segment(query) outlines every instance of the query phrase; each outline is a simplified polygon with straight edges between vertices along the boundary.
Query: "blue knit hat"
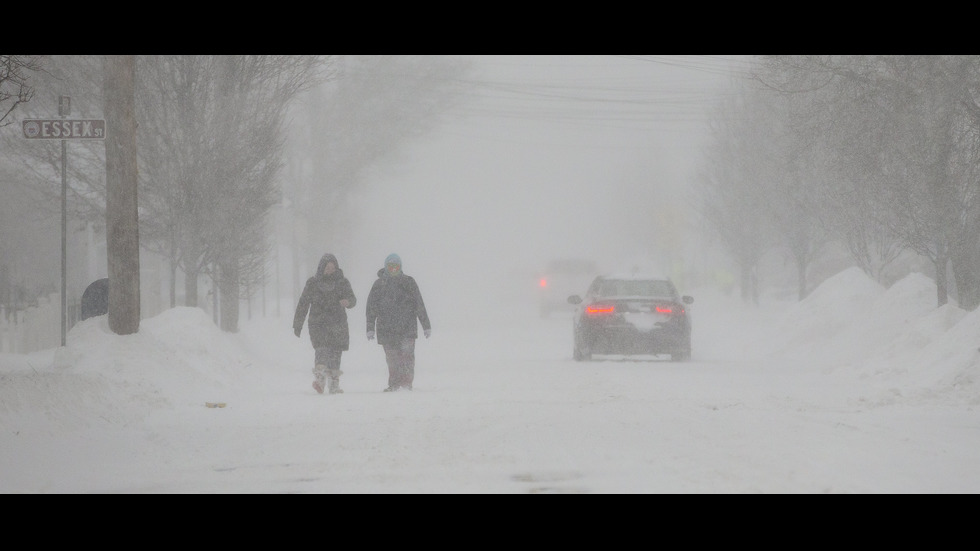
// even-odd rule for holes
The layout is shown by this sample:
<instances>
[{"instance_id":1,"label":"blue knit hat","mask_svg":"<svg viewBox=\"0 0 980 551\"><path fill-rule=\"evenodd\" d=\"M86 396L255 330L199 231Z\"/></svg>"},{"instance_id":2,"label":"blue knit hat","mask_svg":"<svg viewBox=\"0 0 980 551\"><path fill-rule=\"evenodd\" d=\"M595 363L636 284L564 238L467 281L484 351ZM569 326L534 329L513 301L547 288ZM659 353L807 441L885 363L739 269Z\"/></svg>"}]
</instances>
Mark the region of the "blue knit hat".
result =
<instances>
[{"instance_id":1,"label":"blue knit hat","mask_svg":"<svg viewBox=\"0 0 980 551\"><path fill-rule=\"evenodd\" d=\"M398 254L392 253L386 257L385 261L385 265L394 264L401 266L402 262Z\"/></svg>"}]
</instances>

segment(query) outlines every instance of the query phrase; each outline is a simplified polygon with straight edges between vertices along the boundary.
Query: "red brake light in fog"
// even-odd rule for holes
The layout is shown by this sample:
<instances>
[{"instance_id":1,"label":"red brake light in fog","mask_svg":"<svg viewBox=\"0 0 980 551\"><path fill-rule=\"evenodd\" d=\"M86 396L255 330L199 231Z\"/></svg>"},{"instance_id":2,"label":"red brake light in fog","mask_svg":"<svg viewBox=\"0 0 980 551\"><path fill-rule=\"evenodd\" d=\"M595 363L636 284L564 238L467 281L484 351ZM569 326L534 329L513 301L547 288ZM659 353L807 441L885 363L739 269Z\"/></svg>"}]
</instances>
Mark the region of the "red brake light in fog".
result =
<instances>
[{"instance_id":1,"label":"red brake light in fog","mask_svg":"<svg viewBox=\"0 0 980 551\"><path fill-rule=\"evenodd\" d=\"M547 287L548 284L546 278L541 278L539 281L539 286L543 288L546 287Z\"/></svg>"},{"instance_id":2,"label":"red brake light in fog","mask_svg":"<svg viewBox=\"0 0 980 551\"><path fill-rule=\"evenodd\" d=\"M595 304L587 306L585 310L588 315L612 314L615 310L615 307L612 305Z\"/></svg>"},{"instance_id":3,"label":"red brake light in fog","mask_svg":"<svg viewBox=\"0 0 980 551\"><path fill-rule=\"evenodd\" d=\"M671 307L662 305L657 305L655 310L659 313L668 314L672 313L672 311Z\"/></svg>"}]
</instances>

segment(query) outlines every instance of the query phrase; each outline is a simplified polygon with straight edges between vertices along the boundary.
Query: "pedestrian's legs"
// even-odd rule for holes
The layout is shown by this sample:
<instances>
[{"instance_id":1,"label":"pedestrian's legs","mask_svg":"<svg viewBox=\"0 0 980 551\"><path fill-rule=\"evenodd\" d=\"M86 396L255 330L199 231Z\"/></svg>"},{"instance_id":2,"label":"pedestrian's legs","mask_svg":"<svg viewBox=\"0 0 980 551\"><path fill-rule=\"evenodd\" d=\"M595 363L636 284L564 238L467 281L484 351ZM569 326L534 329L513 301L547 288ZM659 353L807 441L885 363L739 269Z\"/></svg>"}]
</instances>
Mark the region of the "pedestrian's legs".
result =
<instances>
[{"instance_id":1,"label":"pedestrian's legs","mask_svg":"<svg viewBox=\"0 0 980 551\"><path fill-rule=\"evenodd\" d=\"M339 370L342 351L341 350L328 347L321 347L315 349L316 358L314 372L316 379L314 382L314 387L318 392L322 393L327 378L329 375L329 384L330 394L342 392L339 388L339 376L343 373Z\"/></svg>"},{"instance_id":2,"label":"pedestrian's legs","mask_svg":"<svg viewBox=\"0 0 980 551\"><path fill-rule=\"evenodd\" d=\"M399 382L399 363L400 347L397 345L391 345L385 344L383 346L385 354L389 377L388 378L388 389L393 390L397 389Z\"/></svg>"},{"instance_id":3,"label":"pedestrian's legs","mask_svg":"<svg viewBox=\"0 0 980 551\"><path fill-rule=\"evenodd\" d=\"M411 390L414 378L414 357L415 339L407 338L401 341L397 344L384 346L389 374L389 384L388 389L393 390L404 388Z\"/></svg>"},{"instance_id":4,"label":"pedestrian's legs","mask_svg":"<svg viewBox=\"0 0 980 551\"><path fill-rule=\"evenodd\" d=\"M328 369L321 354L320 349L315 349L316 355L315 365L312 371L315 377L313 384L314 389L321 394L323 393Z\"/></svg>"},{"instance_id":5,"label":"pedestrian's legs","mask_svg":"<svg viewBox=\"0 0 980 551\"><path fill-rule=\"evenodd\" d=\"M405 338L401 344L401 353L400 357L401 363L401 378L400 385L405 388L411 390L414 379L415 355L415 347L416 339L412 338Z\"/></svg>"},{"instance_id":6,"label":"pedestrian's legs","mask_svg":"<svg viewBox=\"0 0 980 551\"><path fill-rule=\"evenodd\" d=\"M327 357L327 363L329 379L329 393L331 394L342 393L343 391L339 386L340 375L343 373L340 369L342 351L338 349L331 349Z\"/></svg>"}]
</instances>

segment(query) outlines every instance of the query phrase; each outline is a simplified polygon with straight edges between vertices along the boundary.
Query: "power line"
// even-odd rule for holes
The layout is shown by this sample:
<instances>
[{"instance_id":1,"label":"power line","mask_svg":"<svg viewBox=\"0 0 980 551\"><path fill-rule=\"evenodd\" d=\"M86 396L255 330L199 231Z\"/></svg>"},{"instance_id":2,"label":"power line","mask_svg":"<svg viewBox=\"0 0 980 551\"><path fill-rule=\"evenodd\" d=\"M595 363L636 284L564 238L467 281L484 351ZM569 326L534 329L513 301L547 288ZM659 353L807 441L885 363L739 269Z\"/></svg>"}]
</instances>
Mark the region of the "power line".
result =
<instances>
[{"instance_id":1,"label":"power line","mask_svg":"<svg viewBox=\"0 0 980 551\"><path fill-rule=\"evenodd\" d=\"M731 76L733 60L710 56L599 56L533 57L495 57L492 62L505 64L507 76L486 76L459 81L470 99L456 109L460 114L476 117L534 121L598 128L644 129L650 131L662 131L665 125L702 124L709 120L709 112L727 93L719 76ZM668 70L650 71L632 61L658 64Z\"/></svg>"}]
</instances>

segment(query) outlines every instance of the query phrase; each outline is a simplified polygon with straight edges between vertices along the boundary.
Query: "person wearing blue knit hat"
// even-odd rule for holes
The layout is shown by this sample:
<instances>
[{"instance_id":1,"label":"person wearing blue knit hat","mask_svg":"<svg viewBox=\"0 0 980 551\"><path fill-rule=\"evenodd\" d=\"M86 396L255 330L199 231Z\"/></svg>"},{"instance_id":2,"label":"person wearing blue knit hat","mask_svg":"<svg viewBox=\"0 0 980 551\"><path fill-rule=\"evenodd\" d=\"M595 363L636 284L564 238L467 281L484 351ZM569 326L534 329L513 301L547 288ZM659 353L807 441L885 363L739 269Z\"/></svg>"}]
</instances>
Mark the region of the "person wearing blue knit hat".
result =
<instances>
[{"instance_id":1,"label":"person wearing blue knit hat","mask_svg":"<svg viewBox=\"0 0 980 551\"><path fill-rule=\"evenodd\" d=\"M418 337L418 325L421 324L425 338L429 338L431 334L431 324L416 280L402 271L402 262L399 255L392 253L386 257L384 268L380 269L369 293L366 306L367 335L368 341L377 338L377 343L383 346L389 373L388 386L384 391L391 392L401 389L412 390L415 366L415 344Z\"/></svg>"}]
</instances>

